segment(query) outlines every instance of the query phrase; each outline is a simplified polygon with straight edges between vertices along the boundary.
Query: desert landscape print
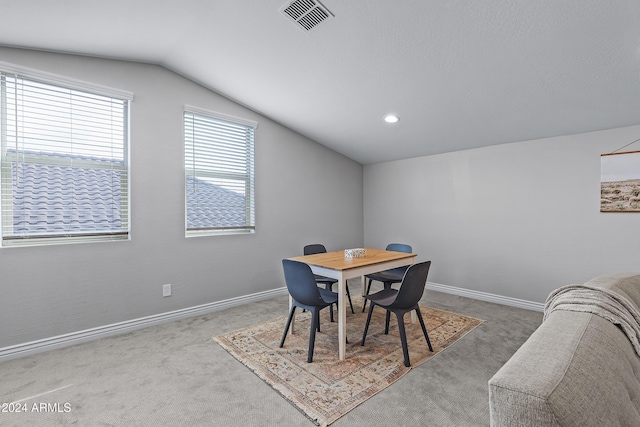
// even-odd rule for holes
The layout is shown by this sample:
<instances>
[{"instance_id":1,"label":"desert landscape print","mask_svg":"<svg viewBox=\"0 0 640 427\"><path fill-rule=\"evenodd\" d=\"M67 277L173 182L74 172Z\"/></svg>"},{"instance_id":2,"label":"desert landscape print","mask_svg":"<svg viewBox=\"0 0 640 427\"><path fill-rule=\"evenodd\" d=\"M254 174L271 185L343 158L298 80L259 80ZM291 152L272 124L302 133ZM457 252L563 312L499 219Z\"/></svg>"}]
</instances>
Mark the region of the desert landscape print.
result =
<instances>
[{"instance_id":1,"label":"desert landscape print","mask_svg":"<svg viewBox=\"0 0 640 427\"><path fill-rule=\"evenodd\" d=\"M640 179L632 180L608 182L601 182L601 211L606 212L613 212L636 211L640 212Z\"/></svg>"},{"instance_id":2,"label":"desert landscape print","mask_svg":"<svg viewBox=\"0 0 640 427\"><path fill-rule=\"evenodd\" d=\"M601 156L601 185L600 212L640 212L640 151L633 152L606 154Z\"/></svg>"}]
</instances>

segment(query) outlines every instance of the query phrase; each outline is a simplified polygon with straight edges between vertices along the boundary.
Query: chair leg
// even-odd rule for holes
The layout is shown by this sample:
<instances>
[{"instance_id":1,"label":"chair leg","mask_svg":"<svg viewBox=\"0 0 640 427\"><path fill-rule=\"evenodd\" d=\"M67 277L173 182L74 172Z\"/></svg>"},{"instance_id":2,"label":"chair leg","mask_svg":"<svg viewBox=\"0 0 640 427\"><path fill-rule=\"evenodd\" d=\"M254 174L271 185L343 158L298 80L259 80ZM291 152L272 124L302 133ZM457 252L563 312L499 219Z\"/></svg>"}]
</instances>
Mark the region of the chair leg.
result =
<instances>
[{"instance_id":1,"label":"chair leg","mask_svg":"<svg viewBox=\"0 0 640 427\"><path fill-rule=\"evenodd\" d=\"M388 310L386 311L385 324L385 335L388 335L389 330L390 318L390 311Z\"/></svg>"},{"instance_id":2,"label":"chair leg","mask_svg":"<svg viewBox=\"0 0 640 427\"><path fill-rule=\"evenodd\" d=\"M367 296L370 292L371 285L372 283L372 279L369 279L368 286L366 292L366 294ZM367 299L363 298L363 305L362 312L364 313L366 307Z\"/></svg>"},{"instance_id":3,"label":"chair leg","mask_svg":"<svg viewBox=\"0 0 640 427\"><path fill-rule=\"evenodd\" d=\"M279 346L281 349L283 346L288 332L295 310L296 306L292 306L287 320L285 329Z\"/></svg>"},{"instance_id":4,"label":"chair leg","mask_svg":"<svg viewBox=\"0 0 640 427\"><path fill-rule=\"evenodd\" d=\"M372 304L371 302L370 305L366 321L362 339L361 342L361 346L364 346L366 337L368 330L374 306L373 302Z\"/></svg>"},{"instance_id":5,"label":"chair leg","mask_svg":"<svg viewBox=\"0 0 640 427\"><path fill-rule=\"evenodd\" d=\"M428 347L431 352L433 352L432 346L427 332L421 312L419 308L420 307L416 307L416 313L422 328Z\"/></svg>"},{"instance_id":6,"label":"chair leg","mask_svg":"<svg viewBox=\"0 0 640 427\"><path fill-rule=\"evenodd\" d=\"M316 331L320 332L320 310L316 310L315 314L316 318L315 320L312 319L313 323L314 321L316 325Z\"/></svg>"},{"instance_id":7,"label":"chair leg","mask_svg":"<svg viewBox=\"0 0 640 427\"><path fill-rule=\"evenodd\" d=\"M334 304L330 305L330 322L334 322L334 316L333 305ZM325 289L329 291L332 291L332 288L333 284L331 283L325 283ZM337 302L336 304L336 310L337 308Z\"/></svg>"},{"instance_id":8,"label":"chair leg","mask_svg":"<svg viewBox=\"0 0 640 427\"><path fill-rule=\"evenodd\" d=\"M407 341L403 318L405 314L396 313L400 335L403 352L404 358L404 363L406 367L410 367L410 362L409 357Z\"/></svg>"},{"instance_id":9,"label":"chair leg","mask_svg":"<svg viewBox=\"0 0 640 427\"><path fill-rule=\"evenodd\" d=\"M345 281L346 292L350 306L353 315L355 313L352 302L348 286L347 285Z\"/></svg>"},{"instance_id":10,"label":"chair leg","mask_svg":"<svg viewBox=\"0 0 640 427\"><path fill-rule=\"evenodd\" d=\"M319 325L319 311L316 307L311 313L311 319L309 343L307 363L312 363L314 349L316 330Z\"/></svg>"}]
</instances>

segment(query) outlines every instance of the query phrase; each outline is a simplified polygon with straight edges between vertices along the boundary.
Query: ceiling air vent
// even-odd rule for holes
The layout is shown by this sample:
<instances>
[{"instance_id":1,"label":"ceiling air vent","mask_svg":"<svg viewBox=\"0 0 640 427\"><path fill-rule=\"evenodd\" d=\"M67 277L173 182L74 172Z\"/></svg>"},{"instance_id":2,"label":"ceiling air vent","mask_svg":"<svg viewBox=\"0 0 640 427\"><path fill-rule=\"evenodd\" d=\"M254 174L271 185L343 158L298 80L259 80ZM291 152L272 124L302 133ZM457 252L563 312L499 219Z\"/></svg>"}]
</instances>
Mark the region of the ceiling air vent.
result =
<instances>
[{"instance_id":1,"label":"ceiling air vent","mask_svg":"<svg viewBox=\"0 0 640 427\"><path fill-rule=\"evenodd\" d=\"M281 8L281 12L290 19L297 24L300 28L306 32L310 31L333 16L331 12L319 2L315 0L296 0L286 4Z\"/></svg>"}]
</instances>

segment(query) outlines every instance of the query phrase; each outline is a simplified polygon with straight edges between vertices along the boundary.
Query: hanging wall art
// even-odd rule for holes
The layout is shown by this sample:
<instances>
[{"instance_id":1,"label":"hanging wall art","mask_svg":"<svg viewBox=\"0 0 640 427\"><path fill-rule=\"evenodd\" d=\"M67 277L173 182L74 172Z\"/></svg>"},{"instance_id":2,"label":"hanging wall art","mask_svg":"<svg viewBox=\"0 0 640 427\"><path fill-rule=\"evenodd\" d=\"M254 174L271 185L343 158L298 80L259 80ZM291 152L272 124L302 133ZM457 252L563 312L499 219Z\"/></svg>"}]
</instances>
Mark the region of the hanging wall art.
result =
<instances>
[{"instance_id":1,"label":"hanging wall art","mask_svg":"<svg viewBox=\"0 0 640 427\"><path fill-rule=\"evenodd\" d=\"M613 153L601 155L601 193L600 212L640 212L640 151L634 151L632 152Z\"/></svg>"}]
</instances>

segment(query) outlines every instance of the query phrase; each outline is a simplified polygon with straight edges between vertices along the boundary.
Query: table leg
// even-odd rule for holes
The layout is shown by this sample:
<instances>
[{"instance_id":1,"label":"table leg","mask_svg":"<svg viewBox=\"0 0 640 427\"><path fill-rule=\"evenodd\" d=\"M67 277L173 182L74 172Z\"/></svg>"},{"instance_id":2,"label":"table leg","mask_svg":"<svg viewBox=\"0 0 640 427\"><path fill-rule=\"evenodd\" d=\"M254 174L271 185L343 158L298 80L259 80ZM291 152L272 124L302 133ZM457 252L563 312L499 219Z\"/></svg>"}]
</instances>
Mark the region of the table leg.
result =
<instances>
[{"instance_id":1,"label":"table leg","mask_svg":"<svg viewBox=\"0 0 640 427\"><path fill-rule=\"evenodd\" d=\"M339 352L339 359L344 360L346 356L346 302L345 304L346 296L346 283L345 278L341 276L338 283L338 318Z\"/></svg>"}]
</instances>

